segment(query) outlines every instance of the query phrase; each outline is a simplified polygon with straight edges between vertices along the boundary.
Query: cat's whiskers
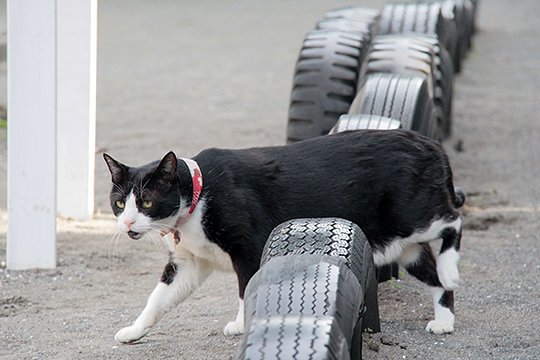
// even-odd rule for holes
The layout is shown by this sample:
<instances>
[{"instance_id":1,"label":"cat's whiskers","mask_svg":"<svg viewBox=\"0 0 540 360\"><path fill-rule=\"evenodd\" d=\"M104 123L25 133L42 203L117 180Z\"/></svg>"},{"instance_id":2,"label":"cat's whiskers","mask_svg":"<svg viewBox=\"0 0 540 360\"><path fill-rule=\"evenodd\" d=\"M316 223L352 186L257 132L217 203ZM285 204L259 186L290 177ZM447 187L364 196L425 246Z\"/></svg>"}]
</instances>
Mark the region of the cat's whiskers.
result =
<instances>
[{"instance_id":1,"label":"cat's whiskers","mask_svg":"<svg viewBox=\"0 0 540 360\"><path fill-rule=\"evenodd\" d=\"M118 231L114 239L112 255L112 270L114 271L116 268L117 260L116 262L117 256L117 250L120 237L122 234L122 232Z\"/></svg>"},{"instance_id":2,"label":"cat's whiskers","mask_svg":"<svg viewBox=\"0 0 540 360\"><path fill-rule=\"evenodd\" d=\"M156 235L160 233L157 233L152 231L147 233L148 235L149 241L148 243L152 242L154 245L156 251L160 254L164 254L168 253L168 250L165 245L161 237L161 235ZM154 230L160 231L158 228L153 229Z\"/></svg>"},{"instance_id":3,"label":"cat's whiskers","mask_svg":"<svg viewBox=\"0 0 540 360\"><path fill-rule=\"evenodd\" d=\"M103 244L101 248L101 251L105 251L107 252L107 256L110 262L111 260L112 246L113 246L116 239L119 235L119 233L117 229L116 231L111 234Z\"/></svg>"},{"instance_id":4,"label":"cat's whiskers","mask_svg":"<svg viewBox=\"0 0 540 360\"><path fill-rule=\"evenodd\" d=\"M167 233L170 231L171 227L171 225L167 224L158 223L154 223L150 225L150 229L158 232L161 239L162 235L162 234ZM160 238L160 242L162 242L161 240Z\"/></svg>"},{"instance_id":5,"label":"cat's whiskers","mask_svg":"<svg viewBox=\"0 0 540 360\"><path fill-rule=\"evenodd\" d=\"M156 251L155 243L153 249L152 249L151 243L154 243L153 236L153 234L152 233L148 233L148 241L146 241L147 247L147 254L148 254L153 251Z\"/></svg>"},{"instance_id":6,"label":"cat's whiskers","mask_svg":"<svg viewBox=\"0 0 540 360\"><path fill-rule=\"evenodd\" d=\"M157 236L154 234L153 233L152 240L156 246L156 247L161 254L168 254L169 251L165 245L160 235L157 235Z\"/></svg>"},{"instance_id":7,"label":"cat's whiskers","mask_svg":"<svg viewBox=\"0 0 540 360\"><path fill-rule=\"evenodd\" d=\"M115 269L116 261L116 251L118 240L122 234L119 230L117 230L112 234L111 234L105 242L102 247L102 251L106 248L107 255L109 262L109 263L113 270Z\"/></svg>"}]
</instances>

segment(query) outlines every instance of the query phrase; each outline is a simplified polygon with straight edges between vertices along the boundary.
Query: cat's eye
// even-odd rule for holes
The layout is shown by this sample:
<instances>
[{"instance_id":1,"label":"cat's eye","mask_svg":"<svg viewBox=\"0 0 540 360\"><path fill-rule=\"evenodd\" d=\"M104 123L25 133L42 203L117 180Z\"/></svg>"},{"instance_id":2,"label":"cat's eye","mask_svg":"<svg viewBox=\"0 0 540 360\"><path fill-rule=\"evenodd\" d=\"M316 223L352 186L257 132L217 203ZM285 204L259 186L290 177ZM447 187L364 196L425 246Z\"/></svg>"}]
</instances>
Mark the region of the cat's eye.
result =
<instances>
[{"instance_id":1,"label":"cat's eye","mask_svg":"<svg viewBox=\"0 0 540 360\"><path fill-rule=\"evenodd\" d=\"M153 202L151 201L143 201L142 203L142 207L147 209L152 207L153 206Z\"/></svg>"},{"instance_id":2,"label":"cat's eye","mask_svg":"<svg viewBox=\"0 0 540 360\"><path fill-rule=\"evenodd\" d=\"M125 207L125 203L122 201L116 201L115 204L118 208L123 209Z\"/></svg>"}]
</instances>

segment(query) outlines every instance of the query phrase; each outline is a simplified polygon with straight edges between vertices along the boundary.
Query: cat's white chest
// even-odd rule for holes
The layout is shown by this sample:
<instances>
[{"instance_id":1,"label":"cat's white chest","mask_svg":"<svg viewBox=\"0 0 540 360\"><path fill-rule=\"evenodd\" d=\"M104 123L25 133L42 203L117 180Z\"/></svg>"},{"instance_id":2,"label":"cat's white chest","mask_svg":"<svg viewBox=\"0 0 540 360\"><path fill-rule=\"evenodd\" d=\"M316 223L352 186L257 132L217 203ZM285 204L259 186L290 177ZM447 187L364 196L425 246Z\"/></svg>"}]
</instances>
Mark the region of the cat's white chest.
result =
<instances>
[{"instance_id":1,"label":"cat's white chest","mask_svg":"<svg viewBox=\"0 0 540 360\"><path fill-rule=\"evenodd\" d=\"M171 235L169 238L169 246L173 252L179 256L183 256L186 250L197 258L207 261L212 266L217 270L226 271L234 271L230 256L225 252L216 244L212 242L207 238L202 226L202 209L204 209L204 202L200 201L196 209L187 221L179 227L179 236L180 240L177 245Z\"/></svg>"}]
</instances>

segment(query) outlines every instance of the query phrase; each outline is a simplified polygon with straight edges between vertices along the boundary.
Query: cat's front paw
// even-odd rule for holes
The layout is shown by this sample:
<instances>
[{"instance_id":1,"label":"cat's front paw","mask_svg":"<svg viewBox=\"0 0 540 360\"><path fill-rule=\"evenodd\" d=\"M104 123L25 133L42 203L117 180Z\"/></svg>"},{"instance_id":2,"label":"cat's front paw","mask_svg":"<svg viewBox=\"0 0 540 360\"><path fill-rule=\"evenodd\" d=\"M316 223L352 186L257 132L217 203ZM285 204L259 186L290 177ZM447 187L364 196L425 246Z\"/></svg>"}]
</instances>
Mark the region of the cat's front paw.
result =
<instances>
[{"instance_id":1,"label":"cat's front paw","mask_svg":"<svg viewBox=\"0 0 540 360\"><path fill-rule=\"evenodd\" d=\"M228 336L239 335L244 333L244 325L243 321L233 321L228 323L225 327L223 331L224 335Z\"/></svg>"},{"instance_id":2,"label":"cat's front paw","mask_svg":"<svg viewBox=\"0 0 540 360\"><path fill-rule=\"evenodd\" d=\"M444 334L453 333L454 331L454 325L453 321L447 321L433 320L428 323L426 327L426 331L436 334Z\"/></svg>"},{"instance_id":3,"label":"cat's front paw","mask_svg":"<svg viewBox=\"0 0 540 360\"><path fill-rule=\"evenodd\" d=\"M119 343L123 344L127 344L132 343L142 338L148 333L148 329L143 329L139 327L133 326L129 326L131 327L126 327L117 332L115 336L115 340Z\"/></svg>"}]
</instances>

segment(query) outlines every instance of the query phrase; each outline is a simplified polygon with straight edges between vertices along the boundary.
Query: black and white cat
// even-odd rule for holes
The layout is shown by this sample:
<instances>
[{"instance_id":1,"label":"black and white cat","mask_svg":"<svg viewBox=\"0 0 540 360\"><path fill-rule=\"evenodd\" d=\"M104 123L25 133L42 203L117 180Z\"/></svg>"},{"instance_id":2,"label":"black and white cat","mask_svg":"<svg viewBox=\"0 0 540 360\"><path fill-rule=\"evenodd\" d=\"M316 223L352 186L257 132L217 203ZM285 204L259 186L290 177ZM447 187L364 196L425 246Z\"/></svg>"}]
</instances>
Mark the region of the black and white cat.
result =
<instances>
[{"instance_id":1,"label":"black and white cat","mask_svg":"<svg viewBox=\"0 0 540 360\"><path fill-rule=\"evenodd\" d=\"M289 219L317 217L340 217L357 223L364 232L373 248L375 264L382 265L397 261L411 274L429 286L433 298L435 319L428 323L426 330L437 334L454 332L453 293L459 282L458 263L462 221L457 209L464 203L464 193L454 190L452 174L447 157L439 144L414 132L399 130L363 130L324 136L289 145L238 150L206 149L192 159L179 159L170 151L163 159L140 167L129 167L118 162L108 155L103 155L111 172L113 185L110 201L120 229L134 240L155 229L172 234L163 238L170 250L170 259L157 286L151 294L144 309L133 325L120 330L114 338L121 343L130 343L146 335L165 313L188 297L214 270L235 270L239 286L239 311L235 320L227 324L224 330L225 335L241 334L244 330L243 309L244 288L258 268L265 241L274 227ZM428 241L443 239L439 256L434 257Z\"/></svg>"}]
</instances>

